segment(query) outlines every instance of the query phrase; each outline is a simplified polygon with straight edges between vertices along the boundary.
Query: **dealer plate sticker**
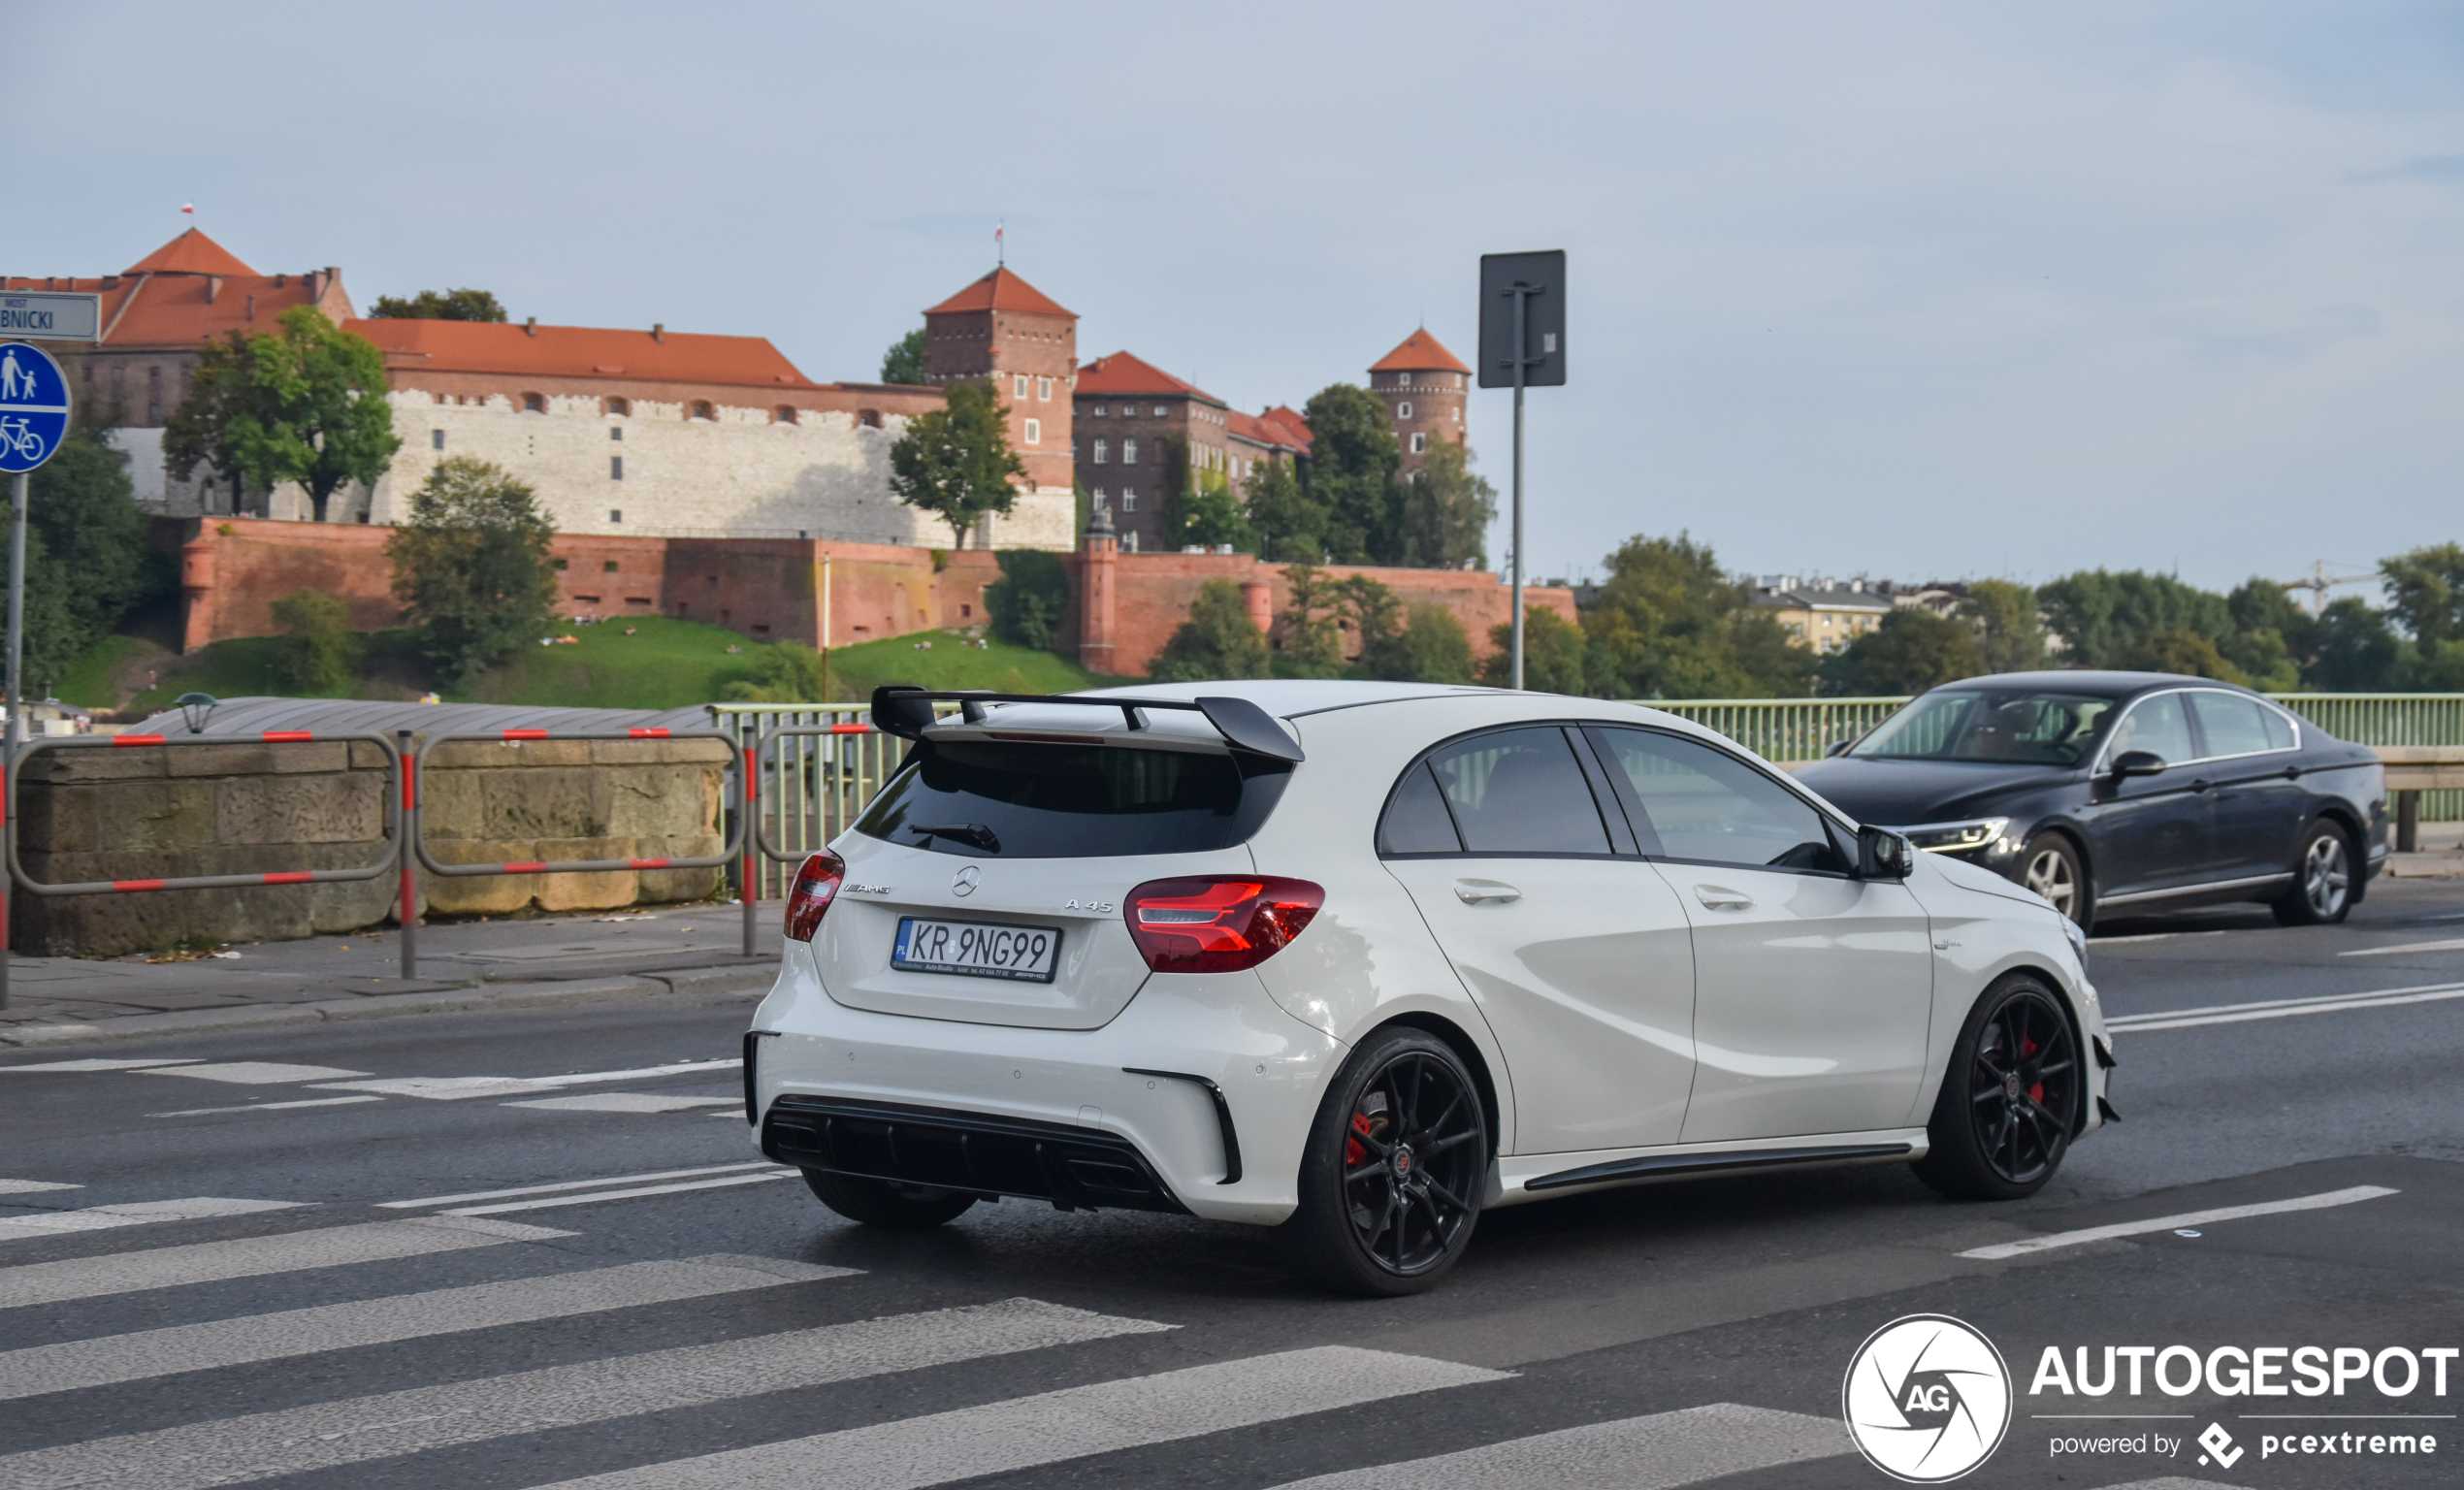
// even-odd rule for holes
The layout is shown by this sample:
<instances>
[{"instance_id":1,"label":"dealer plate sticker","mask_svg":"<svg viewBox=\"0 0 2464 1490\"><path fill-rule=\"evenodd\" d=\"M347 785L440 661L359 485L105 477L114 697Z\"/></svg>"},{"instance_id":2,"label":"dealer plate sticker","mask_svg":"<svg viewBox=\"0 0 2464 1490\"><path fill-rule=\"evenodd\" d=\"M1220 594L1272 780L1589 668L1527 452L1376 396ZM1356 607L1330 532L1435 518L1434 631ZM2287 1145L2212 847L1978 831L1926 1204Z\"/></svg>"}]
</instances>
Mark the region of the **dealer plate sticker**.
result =
<instances>
[{"instance_id":1,"label":"dealer plate sticker","mask_svg":"<svg viewBox=\"0 0 2464 1490\"><path fill-rule=\"evenodd\" d=\"M1046 983L1054 981L1060 933L1057 928L1009 925L903 917L899 923L891 965L899 970L952 974Z\"/></svg>"}]
</instances>

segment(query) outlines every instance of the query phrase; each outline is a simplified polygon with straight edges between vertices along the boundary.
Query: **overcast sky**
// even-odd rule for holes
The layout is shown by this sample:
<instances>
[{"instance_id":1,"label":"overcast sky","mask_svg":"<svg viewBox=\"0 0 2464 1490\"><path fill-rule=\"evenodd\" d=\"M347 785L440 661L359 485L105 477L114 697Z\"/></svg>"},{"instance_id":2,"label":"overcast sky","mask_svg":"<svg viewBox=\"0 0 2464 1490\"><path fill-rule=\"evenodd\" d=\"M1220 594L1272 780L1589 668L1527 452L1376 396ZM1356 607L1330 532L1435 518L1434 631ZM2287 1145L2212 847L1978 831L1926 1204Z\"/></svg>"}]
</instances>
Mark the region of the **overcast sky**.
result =
<instances>
[{"instance_id":1,"label":"overcast sky","mask_svg":"<svg viewBox=\"0 0 2464 1490\"><path fill-rule=\"evenodd\" d=\"M488 287L520 318L767 336L813 378L874 378L883 347L992 262L994 221L1006 218L1011 266L1080 315L1083 357L1126 348L1252 411L1362 372L1421 321L1469 360L1480 252L1563 246L1570 258L1570 385L1530 396L1528 474L1532 571L1586 572L1626 535L1692 531L1736 571L2043 579L2085 566L2161 568L2215 587L2464 536L2464 8L2451 3L1473 5L157 5L23 0L10 7L11 210L0 215L0 271L39 275L116 272L193 221L263 273L339 264L357 303L432 286ZM1510 395L1479 392L1470 413L1482 470L1507 488Z\"/></svg>"}]
</instances>

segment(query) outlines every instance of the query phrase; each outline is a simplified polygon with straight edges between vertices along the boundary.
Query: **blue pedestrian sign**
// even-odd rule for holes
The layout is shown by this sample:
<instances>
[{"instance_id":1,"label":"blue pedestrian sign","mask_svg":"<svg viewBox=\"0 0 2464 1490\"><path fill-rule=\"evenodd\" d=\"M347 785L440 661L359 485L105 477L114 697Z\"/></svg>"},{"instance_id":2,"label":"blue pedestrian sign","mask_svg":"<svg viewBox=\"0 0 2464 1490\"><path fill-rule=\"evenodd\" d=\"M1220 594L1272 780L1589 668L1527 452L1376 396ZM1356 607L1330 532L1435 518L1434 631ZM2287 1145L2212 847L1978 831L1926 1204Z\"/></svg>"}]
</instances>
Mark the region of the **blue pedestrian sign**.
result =
<instances>
[{"instance_id":1,"label":"blue pedestrian sign","mask_svg":"<svg viewBox=\"0 0 2464 1490\"><path fill-rule=\"evenodd\" d=\"M43 350L23 342L0 342L0 472L20 473L38 468L56 451L67 430L71 412L67 379L57 363Z\"/></svg>"}]
</instances>

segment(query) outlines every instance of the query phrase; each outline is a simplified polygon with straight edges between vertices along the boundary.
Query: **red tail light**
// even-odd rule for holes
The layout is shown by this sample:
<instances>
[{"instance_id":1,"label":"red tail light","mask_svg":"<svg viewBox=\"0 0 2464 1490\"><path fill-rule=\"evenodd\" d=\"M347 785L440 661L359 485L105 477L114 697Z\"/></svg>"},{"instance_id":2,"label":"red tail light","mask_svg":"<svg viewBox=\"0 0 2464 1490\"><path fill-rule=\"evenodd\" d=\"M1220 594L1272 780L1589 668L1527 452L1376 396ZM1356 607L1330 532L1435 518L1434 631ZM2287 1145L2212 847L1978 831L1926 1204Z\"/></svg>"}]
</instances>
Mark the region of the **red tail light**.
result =
<instances>
[{"instance_id":1,"label":"red tail light","mask_svg":"<svg viewBox=\"0 0 2464 1490\"><path fill-rule=\"evenodd\" d=\"M810 942L846 875L844 862L834 852L823 851L811 855L798 871L787 900L784 933L788 939Z\"/></svg>"},{"instance_id":2,"label":"red tail light","mask_svg":"<svg viewBox=\"0 0 2464 1490\"><path fill-rule=\"evenodd\" d=\"M1325 891L1315 884L1294 879L1261 876L1170 878L1142 884L1128 894L1124 913L1130 933L1151 969L1159 972L1218 972L1254 967L1297 937L1323 905Z\"/></svg>"}]
</instances>

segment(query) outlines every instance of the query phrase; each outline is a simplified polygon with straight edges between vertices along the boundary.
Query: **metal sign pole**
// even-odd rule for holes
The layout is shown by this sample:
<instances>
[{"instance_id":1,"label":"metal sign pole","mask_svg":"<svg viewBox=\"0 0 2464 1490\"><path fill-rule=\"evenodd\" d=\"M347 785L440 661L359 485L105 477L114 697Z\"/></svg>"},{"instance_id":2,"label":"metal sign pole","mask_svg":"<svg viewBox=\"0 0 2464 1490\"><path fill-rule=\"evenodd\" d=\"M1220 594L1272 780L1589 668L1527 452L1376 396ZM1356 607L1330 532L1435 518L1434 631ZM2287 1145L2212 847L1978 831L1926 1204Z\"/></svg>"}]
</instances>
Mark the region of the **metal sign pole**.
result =
<instances>
[{"instance_id":1,"label":"metal sign pole","mask_svg":"<svg viewBox=\"0 0 2464 1490\"><path fill-rule=\"evenodd\" d=\"M1513 427L1510 560L1511 573L1511 636L1510 688L1519 692L1525 687L1524 529L1524 408L1527 369L1526 326L1529 287L1518 281L1513 288L1514 309Z\"/></svg>"},{"instance_id":2,"label":"metal sign pole","mask_svg":"<svg viewBox=\"0 0 2464 1490\"><path fill-rule=\"evenodd\" d=\"M26 737L22 720L22 685L24 564L30 475L21 471L14 477L12 507L12 541L9 571L8 616L9 645L6 673L7 704L7 745L13 748Z\"/></svg>"}]
</instances>

